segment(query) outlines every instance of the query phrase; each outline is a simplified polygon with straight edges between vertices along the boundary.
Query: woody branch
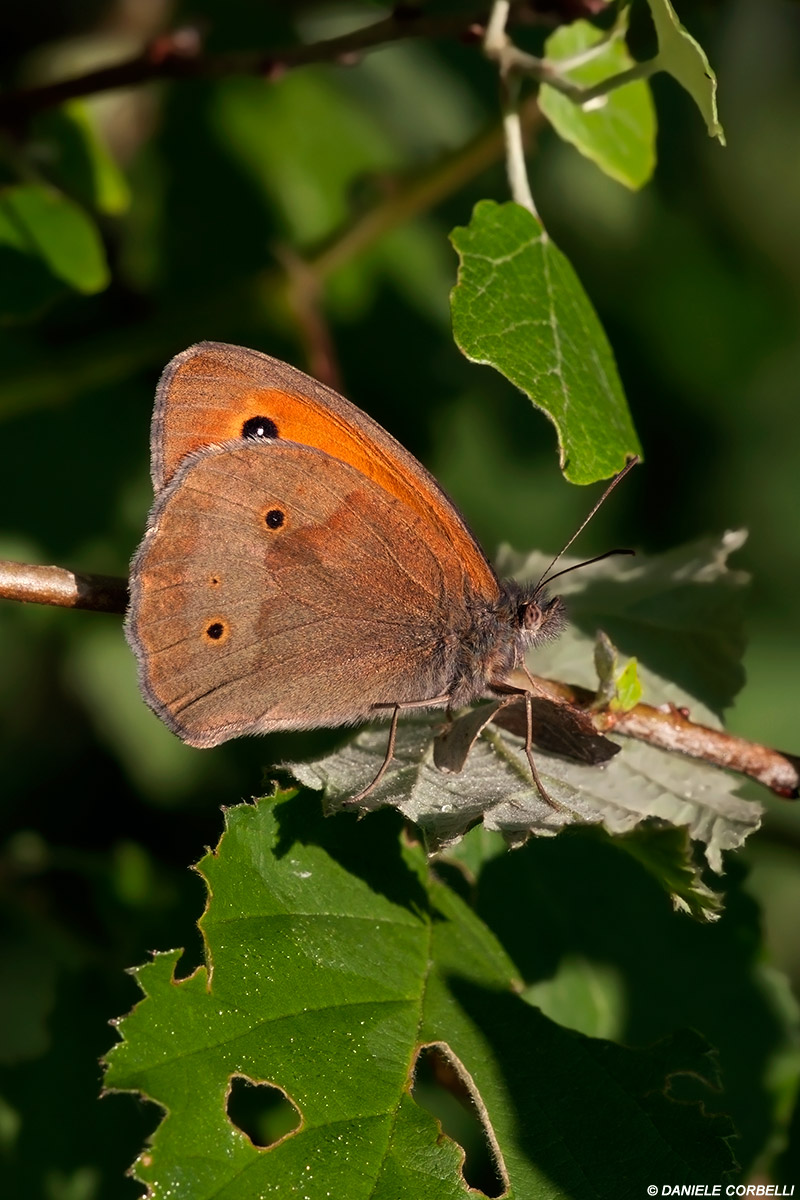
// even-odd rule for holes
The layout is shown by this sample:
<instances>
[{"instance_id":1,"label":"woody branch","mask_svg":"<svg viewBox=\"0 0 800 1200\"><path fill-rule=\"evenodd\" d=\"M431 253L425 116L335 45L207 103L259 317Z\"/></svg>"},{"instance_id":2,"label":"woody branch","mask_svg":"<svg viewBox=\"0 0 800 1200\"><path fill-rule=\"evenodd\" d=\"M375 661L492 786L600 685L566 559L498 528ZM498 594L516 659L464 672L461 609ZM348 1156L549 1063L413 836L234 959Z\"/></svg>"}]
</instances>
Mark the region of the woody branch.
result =
<instances>
[{"instance_id":1,"label":"woody branch","mask_svg":"<svg viewBox=\"0 0 800 1200\"><path fill-rule=\"evenodd\" d=\"M640 703L626 713L602 712L594 714L595 725L602 733L611 731L745 775L785 798L795 798L800 790L800 758L691 721L687 715L674 707L664 710ZM127 582L124 578L76 573L63 568L0 560L0 599L122 614L127 606ZM558 699L585 709L595 697L588 690L557 681L537 679L539 685Z\"/></svg>"},{"instance_id":2,"label":"woody branch","mask_svg":"<svg viewBox=\"0 0 800 1200\"><path fill-rule=\"evenodd\" d=\"M305 44L217 54L205 52L199 30L191 26L170 31L151 40L133 57L71 78L30 87L10 89L0 94L0 127L13 130L22 127L32 116L69 100L158 81L222 77L232 75L251 75L274 81L291 69L322 62L353 65L363 54L396 41L410 39L446 39L480 43L483 36L488 5L465 8L463 12L430 15L413 2L397 3L388 17L339 36ZM532 0L514 5L514 20L522 24L555 24L602 11L609 0Z\"/></svg>"}]
</instances>

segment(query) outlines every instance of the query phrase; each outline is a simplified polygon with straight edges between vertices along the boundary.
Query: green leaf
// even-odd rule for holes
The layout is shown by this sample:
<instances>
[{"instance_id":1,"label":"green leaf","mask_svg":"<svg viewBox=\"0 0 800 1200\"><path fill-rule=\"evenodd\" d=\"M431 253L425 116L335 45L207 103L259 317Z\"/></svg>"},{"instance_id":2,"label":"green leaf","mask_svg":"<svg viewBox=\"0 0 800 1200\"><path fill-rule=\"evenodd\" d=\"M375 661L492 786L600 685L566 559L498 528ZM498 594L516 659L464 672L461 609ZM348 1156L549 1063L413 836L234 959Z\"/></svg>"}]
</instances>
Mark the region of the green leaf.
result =
<instances>
[{"instance_id":1,"label":"green leaf","mask_svg":"<svg viewBox=\"0 0 800 1200\"><path fill-rule=\"evenodd\" d=\"M702 48L681 23L669 0L648 0L658 40L658 52L655 69L666 71L689 93L697 105L706 123L709 135L716 138L724 146L725 140L723 128L718 118L716 77Z\"/></svg>"},{"instance_id":2,"label":"green leaf","mask_svg":"<svg viewBox=\"0 0 800 1200\"><path fill-rule=\"evenodd\" d=\"M116 216L126 211L130 203L130 191L125 177L98 133L85 102L75 100L38 116L34 123L32 152L60 186L92 210L111 216Z\"/></svg>"},{"instance_id":3,"label":"green leaf","mask_svg":"<svg viewBox=\"0 0 800 1200\"><path fill-rule=\"evenodd\" d=\"M645 825L618 840L617 845L643 865L669 894L676 910L683 911L701 920L717 920L722 908L720 897L703 882L700 868L693 862L691 845L684 829L675 828L667 829L651 825Z\"/></svg>"},{"instance_id":4,"label":"green leaf","mask_svg":"<svg viewBox=\"0 0 800 1200\"><path fill-rule=\"evenodd\" d=\"M633 189L641 188L651 177L655 166L656 115L649 86L643 79L630 83L582 106L547 84L541 86L538 106L563 139L568 141L612 178ZM584 86L590 86L632 67L634 62L620 36L611 40L587 21L580 20L560 27L548 38L545 49L548 62L571 82ZM568 66L568 60L585 56L585 60L574 66ZM585 54L596 47L595 53Z\"/></svg>"},{"instance_id":5,"label":"green leaf","mask_svg":"<svg viewBox=\"0 0 800 1200\"><path fill-rule=\"evenodd\" d=\"M575 823L600 825L611 835L625 834L654 818L686 830L703 848L710 867L722 871L722 851L738 848L760 824L761 806L736 795L739 779L718 767L629 738L609 736L622 747L611 760L594 766L542 747L534 750L538 771L560 810L549 806L534 788L524 752L524 739L491 723L481 724L481 712L496 713L492 705L473 710L478 736L458 774L440 769L434 760L442 735L442 714L415 715L400 722L392 765L361 807L394 806L420 827L432 852L451 846L479 819L487 830L501 832L509 844L518 845L531 835L551 835ZM566 575L561 583L571 621L560 637L531 651L526 665L539 676L594 689L595 632L601 623L612 632L615 645L638 658L637 672L646 702L655 706L668 703L689 709L693 721L718 727L714 707L723 692L728 703L742 679L739 598L744 576L726 567L725 556L741 544L741 537L730 535L718 542L710 540L652 559L608 559L585 571ZM288 770L305 786L323 790L332 806L344 805L374 779L385 758L386 726L365 730L335 752L315 761L289 763ZM501 575L537 580L550 560L548 555L515 556L506 551L499 565ZM534 744L542 742L534 727Z\"/></svg>"},{"instance_id":6,"label":"green leaf","mask_svg":"<svg viewBox=\"0 0 800 1200\"><path fill-rule=\"evenodd\" d=\"M158 1195L261 1197L278 1189L316 1197L453 1198L466 1195L459 1149L411 1098L414 1062L422 1047L434 1045L452 1065L481 1118L505 1195L527 1200L595 1200L625 1179L626 1194L636 1195L652 1176L654 1161L669 1180L722 1179L733 1165L725 1140L731 1126L719 1118L707 1119L699 1105L674 1104L668 1097L669 1080L684 1072L714 1079L706 1047L698 1035L685 1033L642 1052L588 1038L552 1023L521 998L515 966L488 929L450 889L429 874L420 849L405 845L395 821L322 821L313 799L263 800L228 811L221 845L199 865L210 892L202 927L206 942L206 965L184 980L174 978L179 951L160 955L135 973L146 996L119 1026L124 1040L109 1054L108 1087L139 1091L165 1109L164 1120L135 1166L136 1177ZM267 1149L257 1148L225 1112L228 1089L237 1074L282 1090L303 1117L298 1129Z\"/></svg>"},{"instance_id":7,"label":"green leaf","mask_svg":"<svg viewBox=\"0 0 800 1200\"><path fill-rule=\"evenodd\" d=\"M599 630L595 640L593 661L598 681L595 700L595 706L602 707L609 704L616 695L616 680L618 665L618 656L616 648L603 630Z\"/></svg>"},{"instance_id":8,"label":"green leaf","mask_svg":"<svg viewBox=\"0 0 800 1200\"><path fill-rule=\"evenodd\" d=\"M451 239L461 258L458 280L451 297L454 337L460 349L470 360L494 366L547 414L557 429L562 467L567 478L576 483L587 483L612 475L623 466L628 456L640 451L612 353L597 316L572 267L531 214L517 204L482 201L475 207L470 225L452 230Z\"/></svg>"},{"instance_id":9,"label":"green leaf","mask_svg":"<svg viewBox=\"0 0 800 1200\"><path fill-rule=\"evenodd\" d=\"M615 710L628 711L640 703L642 696L642 686L638 674L638 666L636 658L631 658L620 673L616 682L616 694L610 703L610 707Z\"/></svg>"},{"instance_id":10,"label":"green leaf","mask_svg":"<svg viewBox=\"0 0 800 1200\"><path fill-rule=\"evenodd\" d=\"M678 918L665 899L661 881L626 852L625 839L607 839L590 830L572 830L556 839L533 839L518 852L491 857L471 884L470 893L478 912L509 953L523 978L538 990L550 1016L564 1024L618 1039L625 1045L648 1045L676 1028L698 1029L717 1049L723 1090L704 1101L711 1110L730 1113L740 1133L734 1149L748 1179L786 1117L786 1102L798 1080L798 1007L786 984L766 962L760 913L745 883L740 859L728 871L724 912L718 922L699 922Z\"/></svg>"},{"instance_id":11,"label":"green leaf","mask_svg":"<svg viewBox=\"0 0 800 1200\"><path fill-rule=\"evenodd\" d=\"M590 957L568 954L562 960L555 974L550 978L531 985L523 994L526 1000L538 1008L547 1016L565 1026L590 1036L621 1040L625 997L625 984L618 971L607 964L594 962Z\"/></svg>"},{"instance_id":12,"label":"green leaf","mask_svg":"<svg viewBox=\"0 0 800 1200\"><path fill-rule=\"evenodd\" d=\"M25 184L0 190L0 316L23 317L36 312L69 288L88 295L103 290L108 284L110 278L102 243L95 226L83 209L56 190L46 186Z\"/></svg>"}]
</instances>

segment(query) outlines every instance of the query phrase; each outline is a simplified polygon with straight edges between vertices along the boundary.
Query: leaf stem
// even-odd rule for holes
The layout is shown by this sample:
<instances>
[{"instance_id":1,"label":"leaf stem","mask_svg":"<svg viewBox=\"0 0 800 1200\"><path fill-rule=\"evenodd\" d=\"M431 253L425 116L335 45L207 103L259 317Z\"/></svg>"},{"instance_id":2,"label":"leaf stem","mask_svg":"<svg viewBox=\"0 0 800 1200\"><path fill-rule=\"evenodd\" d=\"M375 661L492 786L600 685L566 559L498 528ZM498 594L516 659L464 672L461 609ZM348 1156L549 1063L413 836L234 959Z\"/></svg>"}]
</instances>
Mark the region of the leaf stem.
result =
<instances>
[{"instance_id":1,"label":"leaf stem","mask_svg":"<svg viewBox=\"0 0 800 1200\"><path fill-rule=\"evenodd\" d=\"M614 31L580 55L558 62L538 57L517 47L507 35L506 26L510 11L509 0L495 0L484 38L484 54L498 65L502 79L507 81L527 75L563 94L578 106L583 106L633 82L647 78L664 69L660 53L648 60L638 63L590 86L583 87L568 79L564 73L599 53L618 32Z\"/></svg>"},{"instance_id":2,"label":"leaf stem","mask_svg":"<svg viewBox=\"0 0 800 1200\"><path fill-rule=\"evenodd\" d=\"M510 0L494 0L483 43L485 55L499 66L502 103L507 176L513 200L537 217L538 215L528 179L519 109L520 95L520 76L507 66L507 54L514 48L506 31L506 26L510 13Z\"/></svg>"}]
</instances>

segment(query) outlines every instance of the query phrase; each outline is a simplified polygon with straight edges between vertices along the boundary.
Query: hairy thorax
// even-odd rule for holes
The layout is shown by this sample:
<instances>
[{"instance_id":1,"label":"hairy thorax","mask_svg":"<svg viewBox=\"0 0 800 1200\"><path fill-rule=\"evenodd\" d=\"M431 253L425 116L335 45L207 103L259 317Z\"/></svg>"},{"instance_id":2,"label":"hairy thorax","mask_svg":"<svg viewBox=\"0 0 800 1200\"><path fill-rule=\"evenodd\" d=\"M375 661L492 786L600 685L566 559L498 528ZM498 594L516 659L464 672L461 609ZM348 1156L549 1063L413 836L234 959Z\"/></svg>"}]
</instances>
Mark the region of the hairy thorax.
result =
<instances>
[{"instance_id":1,"label":"hairy thorax","mask_svg":"<svg viewBox=\"0 0 800 1200\"><path fill-rule=\"evenodd\" d=\"M513 669L522 664L527 649L559 635L565 620L563 600L559 597L548 598L533 585L521 585L511 581L503 581L497 602L490 604L476 597L467 607L468 621L456 635L457 640L447 690L452 707L459 707L492 692L493 686L503 684Z\"/></svg>"}]
</instances>

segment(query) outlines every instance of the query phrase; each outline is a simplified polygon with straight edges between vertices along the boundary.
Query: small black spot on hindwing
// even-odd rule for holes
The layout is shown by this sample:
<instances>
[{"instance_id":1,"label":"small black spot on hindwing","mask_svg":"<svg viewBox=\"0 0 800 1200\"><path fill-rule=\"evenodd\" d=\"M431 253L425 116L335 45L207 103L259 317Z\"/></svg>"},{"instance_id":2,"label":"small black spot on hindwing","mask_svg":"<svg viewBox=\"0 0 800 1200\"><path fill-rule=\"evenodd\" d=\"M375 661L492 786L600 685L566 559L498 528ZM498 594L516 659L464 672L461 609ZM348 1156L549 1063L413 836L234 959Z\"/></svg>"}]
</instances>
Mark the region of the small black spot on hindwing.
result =
<instances>
[{"instance_id":1,"label":"small black spot on hindwing","mask_svg":"<svg viewBox=\"0 0 800 1200\"><path fill-rule=\"evenodd\" d=\"M203 636L204 640L218 646L226 640L230 632L230 627L227 621L221 617L216 616L207 621L203 630Z\"/></svg>"},{"instance_id":2,"label":"small black spot on hindwing","mask_svg":"<svg viewBox=\"0 0 800 1200\"><path fill-rule=\"evenodd\" d=\"M270 530L277 530L285 523L285 513L279 509L275 508L267 511L264 518L265 523Z\"/></svg>"}]
</instances>

